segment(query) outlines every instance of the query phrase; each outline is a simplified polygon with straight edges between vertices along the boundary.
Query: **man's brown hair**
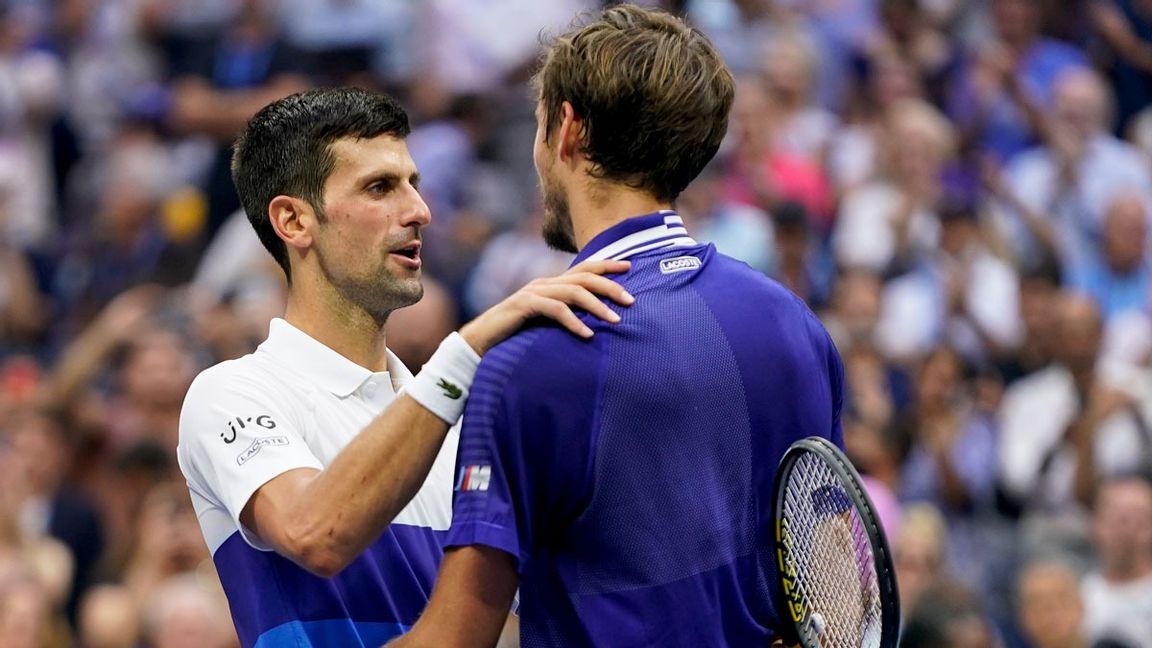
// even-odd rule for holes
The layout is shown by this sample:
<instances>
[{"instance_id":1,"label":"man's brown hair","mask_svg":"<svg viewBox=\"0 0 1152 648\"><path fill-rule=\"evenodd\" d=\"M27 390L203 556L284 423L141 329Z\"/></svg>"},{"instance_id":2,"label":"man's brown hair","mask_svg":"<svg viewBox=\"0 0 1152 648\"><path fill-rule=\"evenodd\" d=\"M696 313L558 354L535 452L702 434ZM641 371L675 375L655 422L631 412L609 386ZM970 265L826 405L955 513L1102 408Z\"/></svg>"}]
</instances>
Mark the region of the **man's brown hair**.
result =
<instances>
[{"instance_id":1,"label":"man's brown hair","mask_svg":"<svg viewBox=\"0 0 1152 648\"><path fill-rule=\"evenodd\" d=\"M546 140L560 123L562 102L568 101L583 122L582 153L592 162L592 177L622 183L648 192L659 200L673 201L715 154L726 131L728 118L734 95L734 79L719 55L704 35L670 14L623 4L603 11L595 20L557 37L545 54L542 66L534 80L544 112Z\"/></svg>"}]
</instances>

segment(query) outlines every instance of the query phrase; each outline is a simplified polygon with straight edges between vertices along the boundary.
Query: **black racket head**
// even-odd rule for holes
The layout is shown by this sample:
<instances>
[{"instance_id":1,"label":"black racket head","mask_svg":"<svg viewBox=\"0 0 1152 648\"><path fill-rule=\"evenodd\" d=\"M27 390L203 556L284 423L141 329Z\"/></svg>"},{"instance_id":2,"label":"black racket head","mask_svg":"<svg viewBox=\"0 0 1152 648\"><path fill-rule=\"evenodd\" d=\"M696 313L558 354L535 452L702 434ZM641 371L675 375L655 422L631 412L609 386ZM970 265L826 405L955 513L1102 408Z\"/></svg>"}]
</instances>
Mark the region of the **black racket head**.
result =
<instances>
[{"instance_id":1,"label":"black racket head","mask_svg":"<svg viewBox=\"0 0 1152 648\"><path fill-rule=\"evenodd\" d=\"M858 473L840 450L828 440L810 436L795 443L786 451L775 474L773 496L774 547L773 556L776 563L776 606L781 618L781 632L787 645L799 644L805 648L895 648L899 630L899 601L891 553L871 502L862 486Z\"/></svg>"}]
</instances>

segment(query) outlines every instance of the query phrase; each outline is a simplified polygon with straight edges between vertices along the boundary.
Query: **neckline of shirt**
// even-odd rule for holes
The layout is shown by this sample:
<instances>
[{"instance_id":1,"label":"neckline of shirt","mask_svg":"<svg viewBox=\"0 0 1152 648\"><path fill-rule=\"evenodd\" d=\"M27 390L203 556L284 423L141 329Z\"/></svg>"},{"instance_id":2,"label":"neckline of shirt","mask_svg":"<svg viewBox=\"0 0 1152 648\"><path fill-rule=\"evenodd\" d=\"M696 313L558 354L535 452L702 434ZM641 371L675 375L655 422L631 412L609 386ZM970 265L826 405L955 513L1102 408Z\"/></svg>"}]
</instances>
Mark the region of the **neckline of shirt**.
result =
<instances>
[{"instance_id":1,"label":"neckline of shirt","mask_svg":"<svg viewBox=\"0 0 1152 648\"><path fill-rule=\"evenodd\" d=\"M386 385L391 389L393 376L400 387L406 385L412 376L400 359L386 348L386 371L373 372L341 355L337 352L281 318L274 318L270 321L268 338L258 347L258 351L268 353L274 361L310 379L324 389L341 398L350 396L369 380Z\"/></svg>"},{"instance_id":2,"label":"neckline of shirt","mask_svg":"<svg viewBox=\"0 0 1152 648\"><path fill-rule=\"evenodd\" d=\"M697 245L696 241L690 237L679 214L671 209L656 212L626 219L595 236L578 254L572 265L575 265L585 260L621 260L643 252L668 247Z\"/></svg>"}]
</instances>

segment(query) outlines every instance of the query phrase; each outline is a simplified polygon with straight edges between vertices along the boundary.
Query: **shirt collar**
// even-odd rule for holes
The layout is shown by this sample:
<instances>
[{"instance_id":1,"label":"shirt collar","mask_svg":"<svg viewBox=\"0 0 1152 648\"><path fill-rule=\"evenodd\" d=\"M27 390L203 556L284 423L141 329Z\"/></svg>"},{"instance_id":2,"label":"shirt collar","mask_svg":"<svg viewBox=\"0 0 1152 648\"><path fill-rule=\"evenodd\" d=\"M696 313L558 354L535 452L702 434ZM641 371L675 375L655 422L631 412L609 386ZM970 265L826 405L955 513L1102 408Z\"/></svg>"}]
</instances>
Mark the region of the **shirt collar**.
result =
<instances>
[{"instance_id":1,"label":"shirt collar","mask_svg":"<svg viewBox=\"0 0 1152 648\"><path fill-rule=\"evenodd\" d=\"M662 210L651 214L626 219L595 236L578 254L572 265L575 265L585 260L625 259L639 253L664 247L696 245L696 241L689 236L682 219L674 210Z\"/></svg>"},{"instance_id":2,"label":"shirt collar","mask_svg":"<svg viewBox=\"0 0 1152 648\"><path fill-rule=\"evenodd\" d=\"M351 361L281 318L275 318L270 321L268 338L260 345L258 350L269 353L277 362L309 378L322 388L341 398L351 395L366 381L373 376L389 375L394 378L399 386L405 386L412 378L412 374L397 356L386 348L386 361L387 371L375 373Z\"/></svg>"}]
</instances>

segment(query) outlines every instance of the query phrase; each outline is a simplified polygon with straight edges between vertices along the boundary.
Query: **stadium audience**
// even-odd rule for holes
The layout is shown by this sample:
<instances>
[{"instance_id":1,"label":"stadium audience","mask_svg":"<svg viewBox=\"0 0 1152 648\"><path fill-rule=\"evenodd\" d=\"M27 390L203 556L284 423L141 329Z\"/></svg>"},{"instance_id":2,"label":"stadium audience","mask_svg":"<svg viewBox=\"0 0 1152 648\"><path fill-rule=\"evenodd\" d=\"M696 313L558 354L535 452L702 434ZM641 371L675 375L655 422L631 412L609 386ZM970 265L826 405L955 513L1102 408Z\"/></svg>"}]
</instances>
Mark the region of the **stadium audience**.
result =
<instances>
[{"instance_id":1,"label":"stadium audience","mask_svg":"<svg viewBox=\"0 0 1152 648\"><path fill-rule=\"evenodd\" d=\"M1152 3L1146 0L953 2L902 0L809 3L786 0L687 0L663 3L709 33L741 80L730 132L714 167L684 194L680 206L693 233L783 282L820 314L845 359L845 444L885 513L904 598L906 646L1152 646L1152 485L1140 475L1152 465L1152 273ZM0 644L7 646L231 646L235 643L208 558L174 470L175 419L191 376L207 364L249 353L283 307L284 284L239 211L227 172L228 145L248 116L271 99L317 84L354 83L395 92L414 116L411 145L435 221L425 234L425 301L393 316L389 344L413 370L426 360L430 342L532 278L561 270L572 258L542 246L531 152L534 123L527 84L541 32L555 33L596 0L281 1L261 0L21 0L0 3ZM1076 588L1076 564L1092 566Z\"/></svg>"}]
</instances>

